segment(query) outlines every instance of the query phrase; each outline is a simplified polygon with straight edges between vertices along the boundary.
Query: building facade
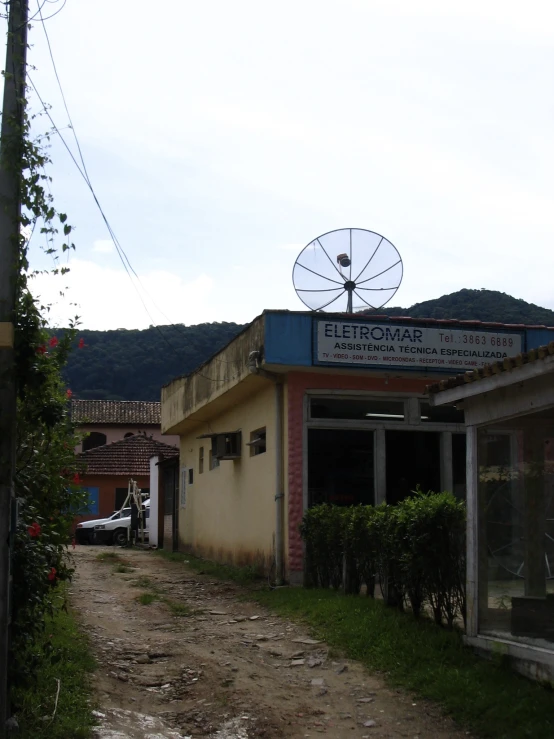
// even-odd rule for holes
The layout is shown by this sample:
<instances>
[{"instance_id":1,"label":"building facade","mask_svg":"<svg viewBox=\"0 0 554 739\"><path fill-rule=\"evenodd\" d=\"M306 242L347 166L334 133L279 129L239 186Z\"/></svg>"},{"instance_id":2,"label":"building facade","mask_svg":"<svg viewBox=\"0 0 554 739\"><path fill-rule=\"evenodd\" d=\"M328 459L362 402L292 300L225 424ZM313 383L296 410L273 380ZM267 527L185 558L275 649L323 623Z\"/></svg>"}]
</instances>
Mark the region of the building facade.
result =
<instances>
[{"instance_id":1,"label":"building facade","mask_svg":"<svg viewBox=\"0 0 554 739\"><path fill-rule=\"evenodd\" d=\"M129 479L133 479L144 492L148 492L150 485L150 458L155 455L161 459L166 459L179 454L177 448L163 443L141 434L133 435L115 442L91 449L78 455L82 466L82 487L88 494L88 503L76 518L76 522L106 517L121 508L127 495Z\"/></svg>"},{"instance_id":2,"label":"building facade","mask_svg":"<svg viewBox=\"0 0 554 739\"><path fill-rule=\"evenodd\" d=\"M554 329L543 327L321 313L266 311L215 356L186 377L178 378L162 389L162 433L180 436L179 546L207 557L237 564L257 564L280 580L301 581L303 572L303 550L299 527L305 508L320 502L348 505L399 501L418 485L425 490L450 490L464 498L466 441L463 409L455 404L431 407L425 388L436 378L475 368L537 346L554 336Z\"/></svg>"},{"instance_id":3,"label":"building facade","mask_svg":"<svg viewBox=\"0 0 554 739\"><path fill-rule=\"evenodd\" d=\"M506 655L515 667L529 676L552 683L554 679L554 342L467 374L443 381L430 387L432 407L463 403L467 428L467 642L481 651Z\"/></svg>"},{"instance_id":4,"label":"building facade","mask_svg":"<svg viewBox=\"0 0 554 739\"><path fill-rule=\"evenodd\" d=\"M83 400L79 399L71 399L71 420L78 425L78 430L84 437L75 448L76 454L85 451L129 437L135 434L146 434L156 440L171 445L178 444L178 438L163 436L161 430L161 415L160 402L150 401Z\"/></svg>"}]
</instances>

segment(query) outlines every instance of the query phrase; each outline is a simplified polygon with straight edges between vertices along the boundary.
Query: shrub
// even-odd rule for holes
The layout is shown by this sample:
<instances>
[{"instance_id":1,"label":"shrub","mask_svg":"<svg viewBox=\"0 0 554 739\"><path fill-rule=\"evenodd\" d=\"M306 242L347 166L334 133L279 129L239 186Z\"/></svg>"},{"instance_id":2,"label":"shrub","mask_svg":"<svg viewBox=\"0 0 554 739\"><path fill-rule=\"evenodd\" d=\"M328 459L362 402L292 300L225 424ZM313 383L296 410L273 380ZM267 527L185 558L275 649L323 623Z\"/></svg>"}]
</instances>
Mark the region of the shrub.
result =
<instances>
[{"instance_id":1,"label":"shrub","mask_svg":"<svg viewBox=\"0 0 554 739\"><path fill-rule=\"evenodd\" d=\"M397 535L397 524L395 508L384 503L375 508L375 513L369 522L371 538L376 542L376 560L379 583L383 598L387 605L395 606L403 611L405 594L400 561L401 556L400 545Z\"/></svg>"},{"instance_id":2,"label":"shrub","mask_svg":"<svg viewBox=\"0 0 554 739\"><path fill-rule=\"evenodd\" d=\"M310 508L305 514L301 526L301 533L306 545L306 555L310 582L313 586L340 588L343 578L343 513L344 509L326 504Z\"/></svg>"},{"instance_id":3,"label":"shrub","mask_svg":"<svg viewBox=\"0 0 554 739\"><path fill-rule=\"evenodd\" d=\"M343 546L345 557L345 572L346 576L345 591L351 593L359 593L362 586L365 582L367 596L374 597L375 579L377 571L377 556L378 550L377 541L370 528L371 521L374 516L374 507L360 505L352 508L343 509Z\"/></svg>"},{"instance_id":4,"label":"shrub","mask_svg":"<svg viewBox=\"0 0 554 739\"><path fill-rule=\"evenodd\" d=\"M426 602L430 606L436 624L442 624L444 618L450 629L459 614L465 619L465 505L449 493L423 493L419 489L396 506L382 504L375 508L368 506L342 508L325 504L308 509L303 519L301 531L306 547L307 568L310 581L313 586L338 588L343 584L346 592L358 594L365 582L368 596L373 596L375 577L377 573L383 598L387 604L403 610L405 602L409 600L414 616L419 617Z\"/></svg>"}]
</instances>

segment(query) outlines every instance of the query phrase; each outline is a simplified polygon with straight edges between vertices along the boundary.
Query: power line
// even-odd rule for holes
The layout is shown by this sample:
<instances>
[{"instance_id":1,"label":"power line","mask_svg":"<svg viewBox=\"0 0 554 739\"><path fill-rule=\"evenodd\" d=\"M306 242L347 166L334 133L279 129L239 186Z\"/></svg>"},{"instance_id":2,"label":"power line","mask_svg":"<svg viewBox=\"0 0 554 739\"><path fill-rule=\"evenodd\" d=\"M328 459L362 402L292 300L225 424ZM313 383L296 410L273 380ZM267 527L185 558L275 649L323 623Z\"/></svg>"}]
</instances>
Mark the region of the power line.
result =
<instances>
[{"instance_id":1,"label":"power line","mask_svg":"<svg viewBox=\"0 0 554 739\"><path fill-rule=\"evenodd\" d=\"M60 0L44 0L42 7L37 0L37 5L39 5L38 13L40 16L54 72L62 98L64 106L75 141L78 150L82 168L81 174L87 183L92 192L104 220L119 252L120 248L128 265L139 282L144 291L150 298L155 308L168 320L170 324L175 326L180 330L180 324L172 321L170 317L157 305L151 295L147 292L138 275L132 266L126 254L111 230L109 225L98 201L94 193L90 180L78 138L68 107L62 85L58 73L45 23L41 11L42 8L46 2L57 2ZM50 120L56 131L61 138L60 130L56 127L47 110ZM215 359L221 363L231 363L224 360ZM46 107L39 95L43 107L46 111ZM74 157L72 156L74 163L77 164ZM150 314L148 314L153 323L154 322ZM38 93L33 84L34 90Z\"/></svg>"},{"instance_id":2,"label":"power line","mask_svg":"<svg viewBox=\"0 0 554 739\"><path fill-rule=\"evenodd\" d=\"M93 187L88 177L80 166L65 139L56 125L47 107L32 80L29 74L26 74L44 110L50 121L54 131L59 137L70 156L73 162L89 188L113 241L121 261L128 276L146 312L152 323L152 325L172 350L180 359L182 358L175 347L167 338L156 324L141 294L130 273L129 268L136 275L137 279L141 285L140 280L122 248L99 202ZM201 376L213 382L226 382L227 380L221 380L198 373ZM238 375L230 380L236 379Z\"/></svg>"},{"instance_id":3,"label":"power line","mask_svg":"<svg viewBox=\"0 0 554 739\"><path fill-rule=\"evenodd\" d=\"M45 35L49 52L55 75L62 98L64 106L75 141L81 163L81 167L52 117L47 106L38 91L29 74L27 76L45 112L49 119L54 131L58 135L77 169L86 183L92 195L112 239L125 270L153 326L178 357L180 353L167 338L156 324L140 292L131 275L129 269L134 274L139 284L155 306L171 323L171 319L162 311L145 289L140 279L113 230L104 212L92 185L78 138L68 107L55 62L50 41L42 13L42 8L45 2L52 2L52 0L44 0L42 7L37 0L38 9L37 13L40 17ZM203 377L213 382L223 382L227 381L208 377L199 373ZM232 363L214 358L218 362L228 364ZM172 324L180 330L180 324Z\"/></svg>"}]
</instances>

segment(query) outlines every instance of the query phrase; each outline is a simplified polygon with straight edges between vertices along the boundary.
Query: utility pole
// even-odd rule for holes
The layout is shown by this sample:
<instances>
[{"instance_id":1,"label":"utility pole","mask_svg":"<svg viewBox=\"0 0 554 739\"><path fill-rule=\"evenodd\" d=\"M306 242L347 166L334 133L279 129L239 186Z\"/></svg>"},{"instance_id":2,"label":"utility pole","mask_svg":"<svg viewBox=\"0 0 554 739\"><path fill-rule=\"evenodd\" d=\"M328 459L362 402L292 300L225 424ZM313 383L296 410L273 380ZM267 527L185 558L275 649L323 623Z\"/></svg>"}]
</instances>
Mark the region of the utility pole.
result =
<instances>
[{"instance_id":1,"label":"utility pole","mask_svg":"<svg viewBox=\"0 0 554 739\"><path fill-rule=\"evenodd\" d=\"M13 342L16 299L16 285L21 214L20 183L22 172L22 145L26 72L28 0L10 0L0 143L0 738L7 735L6 722L9 717L8 686L7 674L10 637L11 546L16 515L14 491L16 417L16 385ZM8 151L10 162L6 161Z\"/></svg>"}]
</instances>

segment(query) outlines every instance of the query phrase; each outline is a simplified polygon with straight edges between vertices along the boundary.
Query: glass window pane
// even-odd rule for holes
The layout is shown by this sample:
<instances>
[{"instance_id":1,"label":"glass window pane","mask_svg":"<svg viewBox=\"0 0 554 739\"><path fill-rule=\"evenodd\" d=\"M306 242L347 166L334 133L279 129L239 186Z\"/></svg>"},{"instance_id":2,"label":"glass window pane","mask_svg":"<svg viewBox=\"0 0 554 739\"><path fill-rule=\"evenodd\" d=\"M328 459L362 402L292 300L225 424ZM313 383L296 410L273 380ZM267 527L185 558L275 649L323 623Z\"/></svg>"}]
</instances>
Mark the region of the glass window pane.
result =
<instances>
[{"instance_id":1,"label":"glass window pane","mask_svg":"<svg viewBox=\"0 0 554 739\"><path fill-rule=\"evenodd\" d=\"M325 503L340 505L374 504L374 446L373 431L346 430L340 429L308 429L308 485L310 506Z\"/></svg>"},{"instance_id":2,"label":"glass window pane","mask_svg":"<svg viewBox=\"0 0 554 739\"><path fill-rule=\"evenodd\" d=\"M400 421L404 421L404 401L400 400L376 399L361 398L311 398L311 419L321 418L332 419Z\"/></svg>"},{"instance_id":3,"label":"glass window pane","mask_svg":"<svg viewBox=\"0 0 554 739\"><path fill-rule=\"evenodd\" d=\"M517 639L531 638L554 643L554 410L528 415L478 431L478 455L480 512L479 529L479 629L481 633L498 633Z\"/></svg>"}]
</instances>

